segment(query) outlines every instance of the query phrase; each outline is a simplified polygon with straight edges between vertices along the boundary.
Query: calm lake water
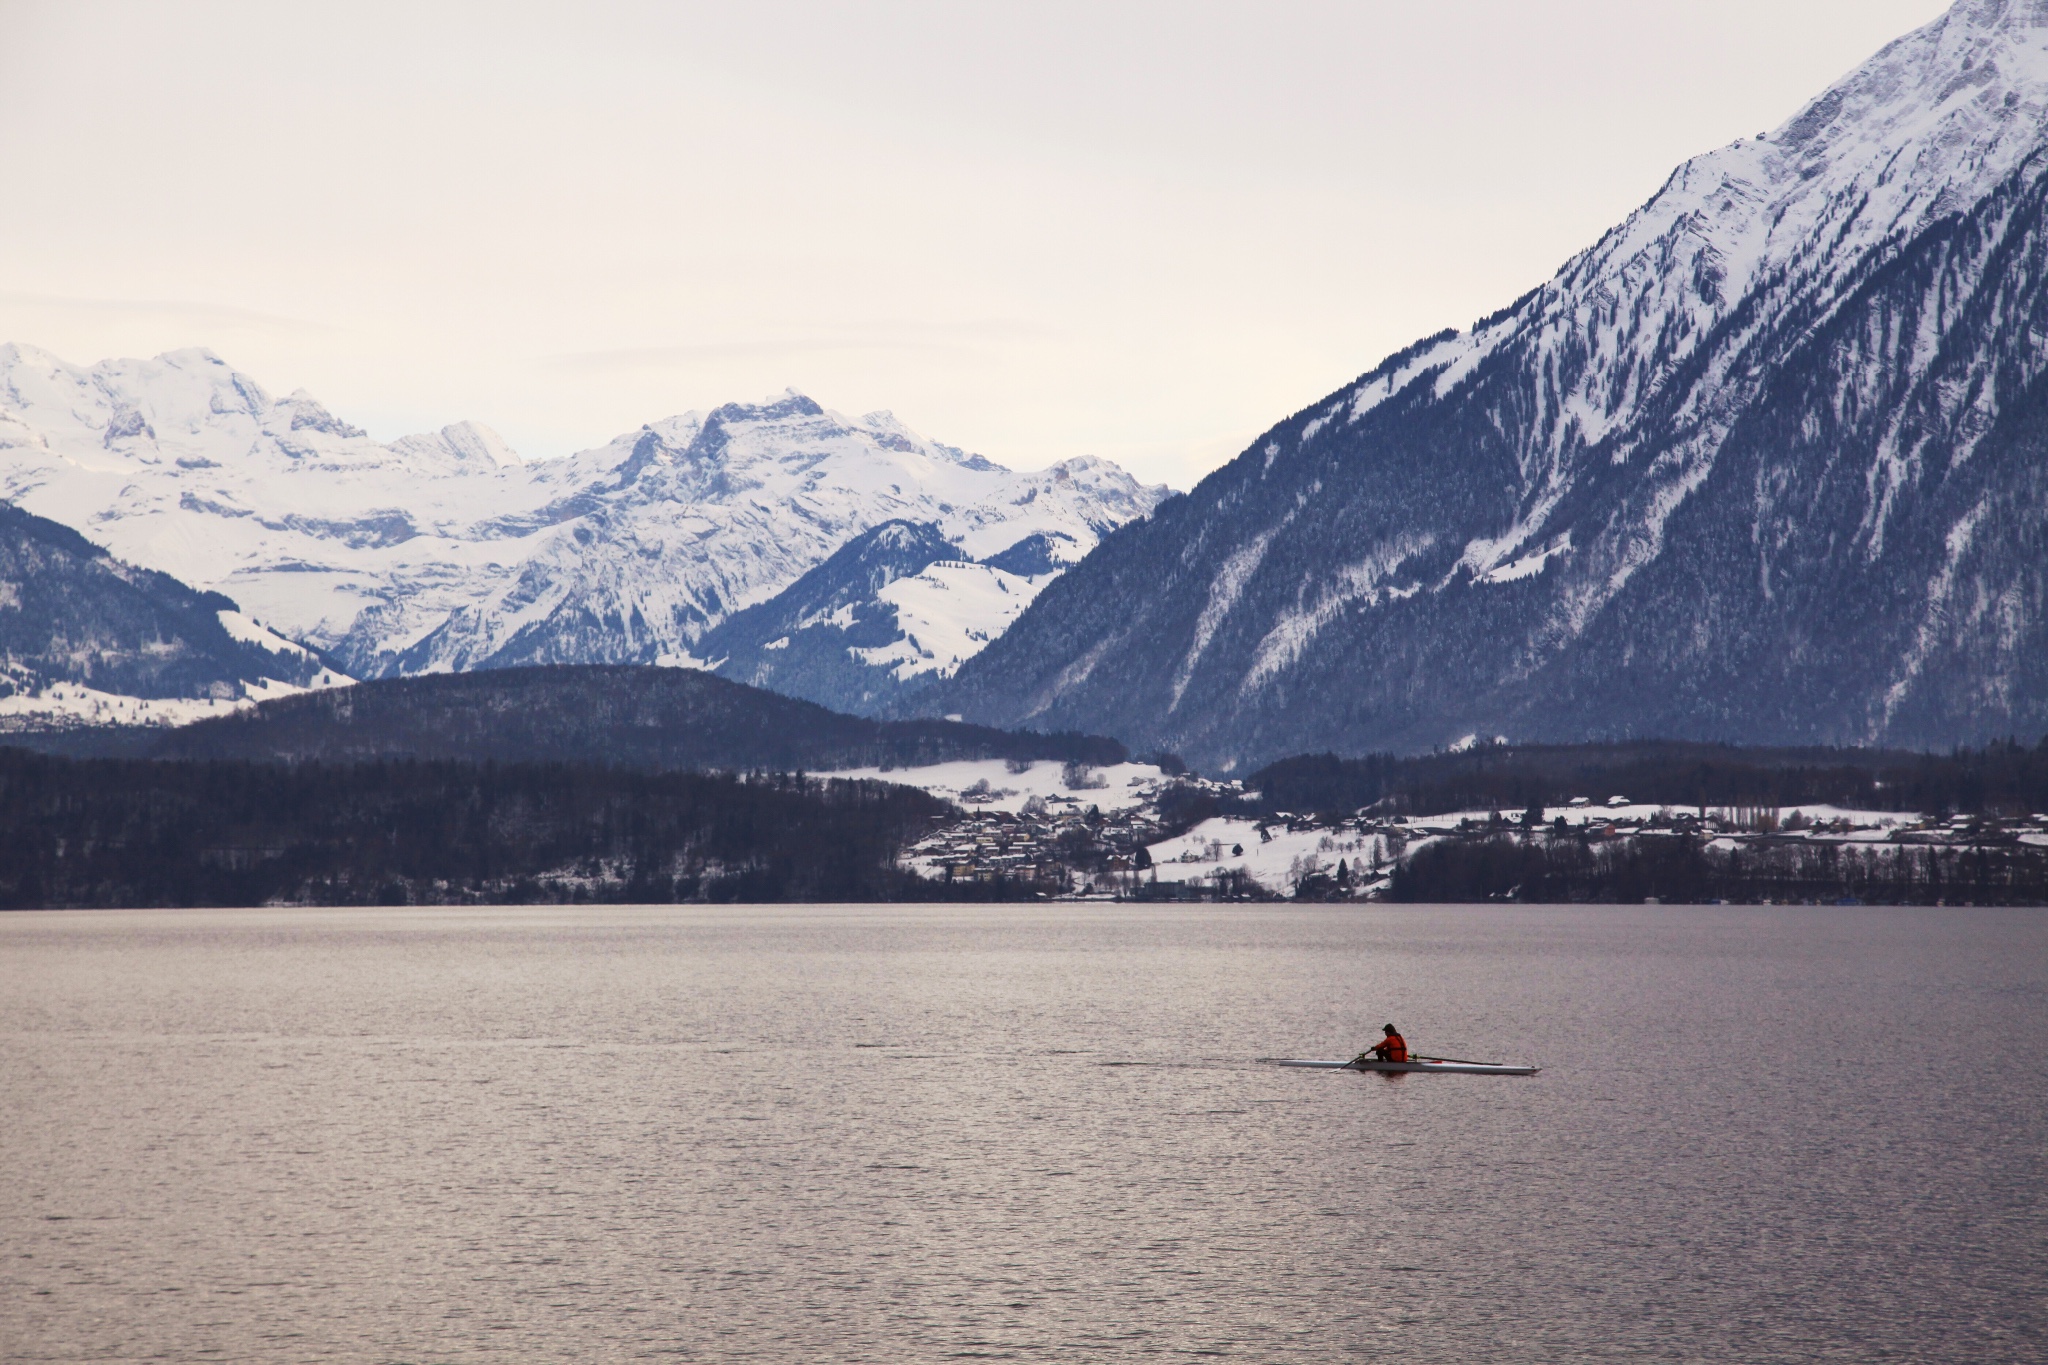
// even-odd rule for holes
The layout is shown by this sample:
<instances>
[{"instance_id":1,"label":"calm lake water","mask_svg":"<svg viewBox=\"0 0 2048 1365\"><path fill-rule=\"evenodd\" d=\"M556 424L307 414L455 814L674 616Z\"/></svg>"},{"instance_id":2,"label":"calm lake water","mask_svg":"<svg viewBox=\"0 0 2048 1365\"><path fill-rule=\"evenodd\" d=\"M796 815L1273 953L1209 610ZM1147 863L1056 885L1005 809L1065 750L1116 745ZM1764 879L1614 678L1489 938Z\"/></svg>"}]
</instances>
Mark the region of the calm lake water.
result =
<instances>
[{"instance_id":1,"label":"calm lake water","mask_svg":"<svg viewBox=\"0 0 2048 1365\"><path fill-rule=\"evenodd\" d=\"M2048 913L1991 910L1580 908L937 908L22 913L0 917L0 1356L16 1361L707 1361L1102 1360L1215 1356L1253 1361L2020 1361L2048 1356ZM1349 1055L1391 1020L1425 1053L1541 1063L1534 1079L1283 1071L1258 1057Z\"/></svg>"}]
</instances>

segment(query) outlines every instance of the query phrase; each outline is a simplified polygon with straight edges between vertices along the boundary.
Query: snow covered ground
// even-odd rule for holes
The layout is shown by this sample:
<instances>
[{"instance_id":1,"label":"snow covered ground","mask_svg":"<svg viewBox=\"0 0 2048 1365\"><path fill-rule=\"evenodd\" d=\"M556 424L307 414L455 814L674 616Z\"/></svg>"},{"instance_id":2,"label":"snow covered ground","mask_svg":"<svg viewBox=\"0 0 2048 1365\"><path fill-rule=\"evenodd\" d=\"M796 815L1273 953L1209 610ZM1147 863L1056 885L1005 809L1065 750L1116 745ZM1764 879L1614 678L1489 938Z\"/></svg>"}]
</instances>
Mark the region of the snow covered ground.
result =
<instances>
[{"instance_id":1,"label":"snow covered ground","mask_svg":"<svg viewBox=\"0 0 2048 1365\"><path fill-rule=\"evenodd\" d=\"M1204 821L1184 835L1148 846L1158 881L1187 883L1208 880L1220 871L1242 871L1271 891L1290 894L1301 878L1321 870L1334 873L1340 860L1350 862L1362 887L1369 879L1369 871L1376 852L1384 864L1391 861L1382 835L1323 829L1294 832L1268 822L1269 840L1261 840L1256 821L1235 817L1217 817Z\"/></svg>"},{"instance_id":2,"label":"snow covered ground","mask_svg":"<svg viewBox=\"0 0 2048 1365\"><path fill-rule=\"evenodd\" d=\"M970 808L1018 812L1034 797L1044 798L1057 809L1067 804L1083 812L1092 805L1107 813L1142 806L1167 779L1162 770L1150 764L1128 763L1089 769L1074 776L1101 782L1102 786L1075 786L1067 782L1067 765L1046 759L1022 765L1024 771L1012 771L1008 759L960 761L917 768L866 768L818 774L823 777L876 780L917 787Z\"/></svg>"},{"instance_id":3,"label":"snow covered ground","mask_svg":"<svg viewBox=\"0 0 2048 1365\"><path fill-rule=\"evenodd\" d=\"M233 698L144 698L103 692L73 683L56 683L35 692L18 692L0 698L0 734L11 730L64 728L70 726L176 726L250 709L258 703L326 687L351 685L352 680L327 671L315 688L303 688L268 678L244 685L244 696Z\"/></svg>"},{"instance_id":4,"label":"snow covered ground","mask_svg":"<svg viewBox=\"0 0 2048 1365\"><path fill-rule=\"evenodd\" d=\"M1695 805L1663 805L1631 802L1614 807L1598 801L1584 807L1548 806L1543 810L1546 825L1562 817L1569 827L1631 822L1641 824L1658 817L1699 816L1700 808ZM1885 831L1917 823L1923 817L1912 812L1857 810L1822 804L1777 807L1780 827L1797 812L1809 823L1831 823L1844 821L1860 830ZM1487 809L1472 809L1436 815L1407 817L1410 829L1456 829L1462 820L1484 825L1494 813ZM1735 809L1711 805L1706 807L1707 818L1732 822L1737 818ZM1520 823L1520 811L1501 811L1502 817L1512 824Z\"/></svg>"},{"instance_id":5,"label":"snow covered ground","mask_svg":"<svg viewBox=\"0 0 2048 1365\"><path fill-rule=\"evenodd\" d=\"M920 573L888 583L876 598L895 607L902 638L879 648L854 648L851 654L870 666L891 668L900 682L930 671L947 678L1009 625L1058 574L1028 577L978 563L948 560L935 562Z\"/></svg>"},{"instance_id":6,"label":"snow covered ground","mask_svg":"<svg viewBox=\"0 0 2048 1365\"><path fill-rule=\"evenodd\" d=\"M215 613L219 623L231 638L243 643L256 645L270 652L309 662L317 662L317 656L311 651L239 611L221 610ZM317 686L341 685L353 680L327 670Z\"/></svg>"},{"instance_id":7,"label":"snow covered ground","mask_svg":"<svg viewBox=\"0 0 2048 1365\"><path fill-rule=\"evenodd\" d=\"M97 726L176 726L248 709L259 703L304 692L350 686L357 680L324 666L304 686L269 677L237 684L238 696L200 698L150 698L104 692L72 681L38 685L15 679L16 690L0 698L0 731ZM239 611L221 610L215 614L221 626L232 639L296 661L318 662L317 655Z\"/></svg>"}]
</instances>

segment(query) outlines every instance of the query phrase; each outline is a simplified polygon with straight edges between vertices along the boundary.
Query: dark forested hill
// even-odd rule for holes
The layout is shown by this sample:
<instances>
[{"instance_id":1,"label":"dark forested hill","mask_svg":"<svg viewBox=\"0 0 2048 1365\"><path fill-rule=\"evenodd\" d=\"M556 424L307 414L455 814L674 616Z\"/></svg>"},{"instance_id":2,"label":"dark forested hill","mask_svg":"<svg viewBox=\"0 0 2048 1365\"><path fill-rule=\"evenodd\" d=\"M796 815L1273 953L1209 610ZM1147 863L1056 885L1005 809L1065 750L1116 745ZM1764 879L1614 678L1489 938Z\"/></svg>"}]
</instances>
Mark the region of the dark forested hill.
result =
<instances>
[{"instance_id":1,"label":"dark forested hill","mask_svg":"<svg viewBox=\"0 0 2048 1365\"><path fill-rule=\"evenodd\" d=\"M645 772L591 766L398 761L357 764L75 760L0 748L0 908L312 904L866 900L930 896L930 886L896 867L895 854L946 807L921 791L890 784Z\"/></svg>"},{"instance_id":2,"label":"dark forested hill","mask_svg":"<svg viewBox=\"0 0 2048 1365\"><path fill-rule=\"evenodd\" d=\"M131 739L127 752L162 758L325 760L335 763L401 757L531 762L599 763L650 769L822 771L868 766L899 767L970 758L1050 759L1105 764L1126 758L1123 746L1107 738L1008 732L938 720L880 722L836 713L819 706L690 670L620 665L539 667L383 680L272 701L237 715Z\"/></svg>"}]
</instances>

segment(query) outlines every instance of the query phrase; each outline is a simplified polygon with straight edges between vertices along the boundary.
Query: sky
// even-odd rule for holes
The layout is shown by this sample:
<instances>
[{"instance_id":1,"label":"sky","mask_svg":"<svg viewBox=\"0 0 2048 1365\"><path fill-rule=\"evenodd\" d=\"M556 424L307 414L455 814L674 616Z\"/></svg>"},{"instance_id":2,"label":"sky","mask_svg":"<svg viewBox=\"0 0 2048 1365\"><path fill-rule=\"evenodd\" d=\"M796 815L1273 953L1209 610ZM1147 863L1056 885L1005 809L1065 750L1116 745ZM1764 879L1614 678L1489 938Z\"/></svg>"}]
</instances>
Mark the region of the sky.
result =
<instances>
[{"instance_id":1,"label":"sky","mask_svg":"<svg viewBox=\"0 0 2048 1365\"><path fill-rule=\"evenodd\" d=\"M1944 0L1175 0L1171 3L758 0L724 4L0 3L0 338L42 346L77 364L202 344L279 394L302 387L382 440L468 418L491 424L528 457L564 455L666 415L798 389L849 415L887 408L917 430L1022 469L1090 453L1184 489L1282 419L1424 334L1468 325L1539 283L1651 195L1682 159L1774 126L1889 40L1939 15Z\"/></svg>"}]
</instances>

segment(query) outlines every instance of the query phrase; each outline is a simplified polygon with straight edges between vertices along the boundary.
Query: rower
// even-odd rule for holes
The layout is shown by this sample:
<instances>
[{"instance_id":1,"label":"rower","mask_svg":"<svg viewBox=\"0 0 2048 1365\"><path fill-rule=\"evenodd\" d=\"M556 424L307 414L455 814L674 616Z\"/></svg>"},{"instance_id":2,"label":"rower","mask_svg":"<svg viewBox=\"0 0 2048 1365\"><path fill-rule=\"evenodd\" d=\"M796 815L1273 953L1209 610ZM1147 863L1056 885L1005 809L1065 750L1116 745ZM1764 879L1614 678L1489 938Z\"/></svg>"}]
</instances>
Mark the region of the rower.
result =
<instances>
[{"instance_id":1,"label":"rower","mask_svg":"<svg viewBox=\"0 0 2048 1365\"><path fill-rule=\"evenodd\" d=\"M1410 1059L1405 1039L1390 1022L1383 1026L1384 1040L1361 1055L1357 1060L1362 1061L1369 1057L1382 1062L1407 1063Z\"/></svg>"}]
</instances>

